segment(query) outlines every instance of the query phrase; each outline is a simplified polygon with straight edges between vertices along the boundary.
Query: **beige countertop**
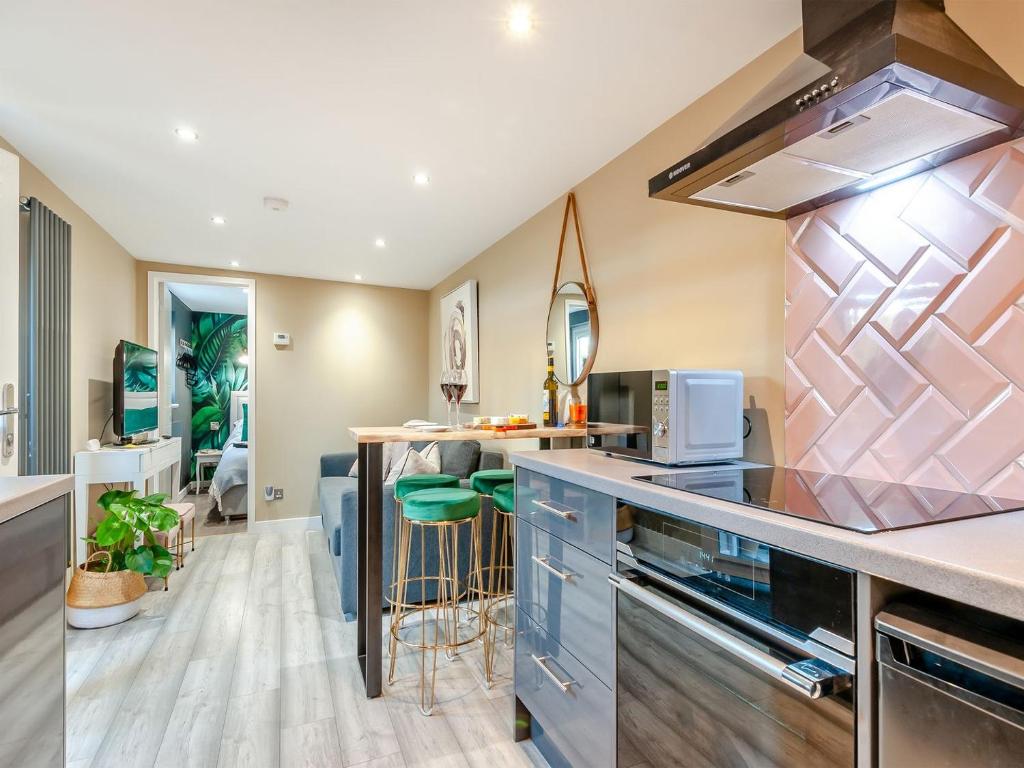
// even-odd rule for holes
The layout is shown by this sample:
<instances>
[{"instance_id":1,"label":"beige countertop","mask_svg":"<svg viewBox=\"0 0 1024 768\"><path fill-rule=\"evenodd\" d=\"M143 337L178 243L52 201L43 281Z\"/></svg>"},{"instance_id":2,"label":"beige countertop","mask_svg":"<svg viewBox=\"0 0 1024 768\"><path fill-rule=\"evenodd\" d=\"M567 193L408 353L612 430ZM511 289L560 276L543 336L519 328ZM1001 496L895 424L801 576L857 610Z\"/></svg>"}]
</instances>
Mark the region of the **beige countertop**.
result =
<instances>
[{"instance_id":1,"label":"beige countertop","mask_svg":"<svg viewBox=\"0 0 1024 768\"><path fill-rule=\"evenodd\" d=\"M73 478L69 475L44 475L38 476L0 477L0 524L27 511L70 492L73 490Z\"/></svg>"},{"instance_id":2,"label":"beige countertop","mask_svg":"<svg viewBox=\"0 0 1024 768\"><path fill-rule=\"evenodd\" d=\"M665 473L679 470L612 458L588 449L518 452L509 456L513 464L649 507L723 529L868 574L1024 621L1024 510L889 532L865 534L653 485L631 479L635 475Z\"/></svg>"},{"instance_id":3,"label":"beige countertop","mask_svg":"<svg viewBox=\"0 0 1024 768\"><path fill-rule=\"evenodd\" d=\"M558 428L540 427L502 432L480 429L453 429L438 432L417 430L396 426L390 427L354 427L349 429L349 433L357 443L417 442L442 441L499 440L583 438L587 435L587 429L563 427Z\"/></svg>"}]
</instances>

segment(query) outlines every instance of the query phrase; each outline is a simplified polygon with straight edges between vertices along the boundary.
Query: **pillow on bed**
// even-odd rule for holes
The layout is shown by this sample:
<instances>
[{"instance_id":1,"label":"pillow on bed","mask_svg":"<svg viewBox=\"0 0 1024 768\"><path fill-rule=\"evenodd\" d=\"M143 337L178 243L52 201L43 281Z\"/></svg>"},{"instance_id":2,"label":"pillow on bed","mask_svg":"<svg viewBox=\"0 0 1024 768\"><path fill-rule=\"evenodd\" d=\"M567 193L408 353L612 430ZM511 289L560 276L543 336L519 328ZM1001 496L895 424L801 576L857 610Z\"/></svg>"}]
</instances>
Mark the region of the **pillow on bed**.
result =
<instances>
[{"instance_id":1,"label":"pillow on bed","mask_svg":"<svg viewBox=\"0 0 1024 768\"><path fill-rule=\"evenodd\" d=\"M232 425L232 427L224 446L225 448L233 445L242 440L242 435L243 421L240 419Z\"/></svg>"},{"instance_id":2,"label":"pillow on bed","mask_svg":"<svg viewBox=\"0 0 1024 768\"><path fill-rule=\"evenodd\" d=\"M242 410L243 416L242 421L241 442L248 442L248 403L242 403Z\"/></svg>"},{"instance_id":3,"label":"pillow on bed","mask_svg":"<svg viewBox=\"0 0 1024 768\"><path fill-rule=\"evenodd\" d=\"M418 474L440 474L440 450L437 442L432 442L420 452L410 446L398 460L394 462L386 475L384 486L392 486L403 476Z\"/></svg>"}]
</instances>

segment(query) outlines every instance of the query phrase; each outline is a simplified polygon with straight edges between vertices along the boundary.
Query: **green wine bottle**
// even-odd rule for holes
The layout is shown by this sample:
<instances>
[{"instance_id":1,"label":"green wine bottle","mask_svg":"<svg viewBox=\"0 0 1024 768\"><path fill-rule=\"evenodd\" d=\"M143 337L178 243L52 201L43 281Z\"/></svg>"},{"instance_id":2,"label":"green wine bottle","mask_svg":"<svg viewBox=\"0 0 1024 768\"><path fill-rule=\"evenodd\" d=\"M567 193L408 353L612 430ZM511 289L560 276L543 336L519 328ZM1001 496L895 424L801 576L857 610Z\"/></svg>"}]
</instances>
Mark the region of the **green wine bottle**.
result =
<instances>
[{"instance_id":1,"label":"green wine bottle","mask_svg":"<svg viewBox=\"0 0 1024 768\"><path fill-rule=\"evenodd\" d=\"M547 345L547 374L543 386L544 397L543 404L543 426L548 427L558 427L558 383L554 374L553 346L549 341Z\"/></svg>"}]
</instances>

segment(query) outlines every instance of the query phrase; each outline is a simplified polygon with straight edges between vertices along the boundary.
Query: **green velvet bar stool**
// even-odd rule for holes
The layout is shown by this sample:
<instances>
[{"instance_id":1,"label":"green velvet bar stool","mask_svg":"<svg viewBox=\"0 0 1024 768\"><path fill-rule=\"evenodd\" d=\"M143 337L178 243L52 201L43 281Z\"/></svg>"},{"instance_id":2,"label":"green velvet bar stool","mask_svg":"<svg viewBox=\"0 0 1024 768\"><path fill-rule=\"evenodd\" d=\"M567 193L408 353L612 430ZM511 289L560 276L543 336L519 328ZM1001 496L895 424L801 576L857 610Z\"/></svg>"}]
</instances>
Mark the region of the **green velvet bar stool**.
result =
<instances>
[{"instance_id":1,"label":"green velvet bar stool","mask_svg":"<svg viewBox=\"0 0 1024 768\"><path fill-rule=\"evenodd\" d=\"M395 507L393 533L393 573L389 591L388 602L393 608L395 600L395 592L398 579L398 547L402 514L402 502L404 497L411 493L422 490L438 488L459 488L460 482L457 477L446 474L414 474L401 477L396 481L394 488Z\"/></svg>"},{"instance_id":2,"label":"green velvet bar stool","mask_svg":"<svg viewBox=\"0 0 1024 768\"><path fill-rule=\"evenodd\" d=\"M435 683L438 651L452 659L461 647L477 641L484 634L484 622L482 618L472 630L460 633L460 625L458 611L461 592L458 569L459 555L459 526L470 525L470 578L482 585L480 496L475 490L459 488L434 488L407 493L403 498L398 554L398 574L395 603L392 612L389 647L391 657L388 678L389 685L394 682L398 643L420 651L420 712L430 716L435 700ZM427 536L437 534L438 572L432 575L425 572ZM412 537L415 531L420 532L420 572L418 576L408 573ZM419 582L421 601L410 605L407 592L410 582ZM427 585L432 582L437 584L437 600L431 604L427 602ZM432 656L428 681L426 656L429 650Z\"/></svg>"},{"instance_id":3,"label":"green velvet bar stool","mask_svg":"<svg viewBox=\"0 0 1024 768\"><path fill-rule=\"evenodd\" d=\"M492 528L491 557L489 572L492 578L488 584L486 605L484 611L485 634L484 639L484 667L486 681L489 687L494 681L494 672L499 630L504 644L507 648L514 633L514 600L515 504L515 483L507 482L493 487L491 492L494 520Z\"/></svg>"},{"instance_id":4,"label":"green velvet bar stool","mask_svg":"<svg viewBox=\"0 0 1024 768\"><path fill-rule=\"evenodd\" d=\"M499 486L514 482L514 470L510 469L490 469L474 472L470 477L470 487L478 492L482 496L492 497L494 489Z\"/></svg>"},{"instance_id":5,"label":"green velvet bar stool","mask_svg":"<svg viewBox=\"0 0 1024 768\"><path fill-rule=\"evenodd\" d=\"M493 506L492 499L494 488L514 482L514 470L508 469L478 470L470 476L470 487L481 495L482 514L487 514L490 508L494 520L491 528L490 557L487 565L483 569L487 585L477 591L483 599L488 599L494 596L501 585L506 585L510 577L511 561L507 559L499 564L499 546L509 546L509 529L500 513Z\"/></svg>"}]
</instances>

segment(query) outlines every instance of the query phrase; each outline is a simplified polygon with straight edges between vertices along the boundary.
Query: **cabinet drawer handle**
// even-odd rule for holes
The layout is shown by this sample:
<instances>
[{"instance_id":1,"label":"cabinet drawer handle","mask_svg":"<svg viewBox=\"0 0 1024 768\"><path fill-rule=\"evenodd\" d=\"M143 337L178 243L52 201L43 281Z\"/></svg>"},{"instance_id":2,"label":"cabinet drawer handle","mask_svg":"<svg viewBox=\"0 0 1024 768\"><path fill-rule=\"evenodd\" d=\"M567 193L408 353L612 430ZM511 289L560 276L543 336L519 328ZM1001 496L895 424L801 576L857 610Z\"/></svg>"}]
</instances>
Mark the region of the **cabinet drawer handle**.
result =
<instances>
[{"instance_id":1,"label":"cabinet drawer handle","mask_svg":"<svg viewBox=\"0 0 1024 768\"><path fill-rule=\"evenodd\" d=\"M548 502L533 499L532 504L548 512L568 521L574 521L576 518L574 513L576 511L568 507L564 507L564 505L554 506L558 502L546 501Z\"/></svg>"},{"instance_id":2,"label":"cabinet drawer handle","mask_svg":"<svg viewBox=\"0 0 1024 768\"><path fill-rule=\"evenodd\" d=\"M558 578L562 581L567 581L577 574L570 571L561 571L551 565L551 556L545 556L541 557L534 554L531 558L535 563L549 572Z\"/></svg>"},{"instance_id":3,"label":"cabinet drawer handle","mask_svg":"<svg viewBox=\"0 0 1024 768\"><path fill-rule=\"evenodd\" d=\"M549 656L539 657L531 653L531 658L541 669L545 674L563 693L567 693L572 685L576 685L576 681L571 679L566 681L561 680L552 670L548 665L548 661L552 658Z\"/></svg>"}]
</instances>

